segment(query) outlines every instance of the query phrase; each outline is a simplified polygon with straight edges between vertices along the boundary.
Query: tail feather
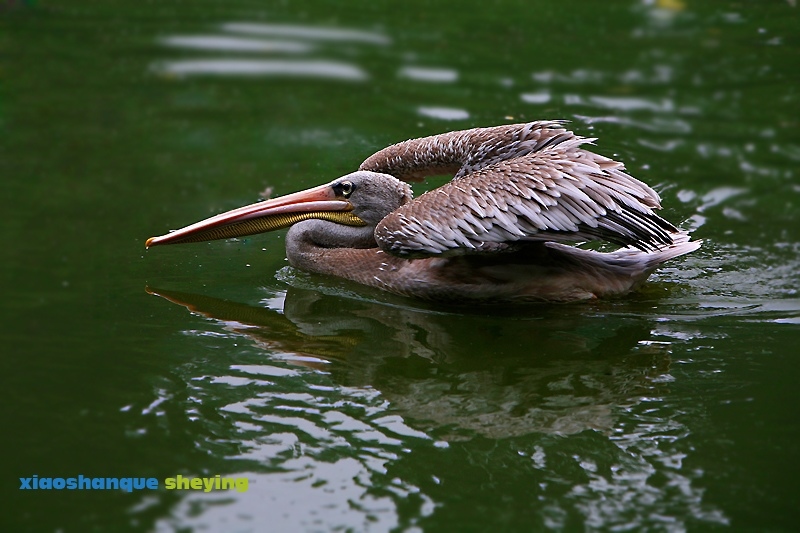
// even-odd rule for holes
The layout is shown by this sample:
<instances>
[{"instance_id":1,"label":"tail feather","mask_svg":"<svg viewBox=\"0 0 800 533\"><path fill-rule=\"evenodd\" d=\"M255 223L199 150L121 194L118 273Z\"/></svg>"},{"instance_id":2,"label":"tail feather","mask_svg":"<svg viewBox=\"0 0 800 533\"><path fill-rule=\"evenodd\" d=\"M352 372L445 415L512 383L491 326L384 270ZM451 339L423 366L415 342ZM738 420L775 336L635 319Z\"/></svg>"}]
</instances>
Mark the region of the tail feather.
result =
<instances>
[{"instance_id":1,"label":"tail feather","mask_svg":"<svg viewBox=\"0 0 800 533\"><path fill-rule=\"evenodd\" d=\"M587 264L593 264L597 267L605 268L633 276L649 275L659 265L669 260L697 250L702 244L701 240L691 241L689 231L679 231L671 234L673 243L656 251L645 251L629 246L607 253L579 249L571 246L553 242L545 242L546 247L556 250Z\"/></svg>"},{"instance_id":2,"label":"tail feather","mask_svg":"<svg viewBox=\"0 0 800 533\"><path fill-rule=\"evenodd\" d=\"M630 247L622 248L608 254L618 260L623 261L632 261L638 263L644 263L647 270L651 270L660 264L674 258L687 254L700 248L702 241L700 240L691 241L689 232L685 231L680 231L671 235L673 243L666 247L655 251L648 252L644 252L638 249Z\"/></svg>"}]
</instances>

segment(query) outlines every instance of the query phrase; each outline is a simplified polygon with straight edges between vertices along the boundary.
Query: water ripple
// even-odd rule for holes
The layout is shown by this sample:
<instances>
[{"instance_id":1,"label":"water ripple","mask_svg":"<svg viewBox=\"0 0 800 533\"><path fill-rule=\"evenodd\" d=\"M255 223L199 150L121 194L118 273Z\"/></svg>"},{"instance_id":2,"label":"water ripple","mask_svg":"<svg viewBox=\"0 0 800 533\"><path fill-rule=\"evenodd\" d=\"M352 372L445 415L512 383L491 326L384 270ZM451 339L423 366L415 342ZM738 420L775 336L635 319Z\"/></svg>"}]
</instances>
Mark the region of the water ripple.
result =
<instances>
[{"instance_id":1,"label":"water ripple","mask_svg":"<svg viewBox=\"0 0 800 533\"><path fill-rule=\"evenodd\" d=\"M411 66L401 67L398 73L399 77L418 81L436 83L451 83L458 80L458 72L453 69Z\"/></svg>"},{"instance_id":2,"label":"water ripple","mask_svg":"<svg viewBox=\"0 0 800 533\"><path fill-rule=\"evenodd\" d=\"M350 42L356 42L380 45L386 45L391 42L390 38L383 33L360 30L356 29L286 24L242 23L231 23L222 24L222 29L227 32L261 35L291 37L312 40Z\"/></svg>"},{"instance_id":3,"label":"water ripple","mask_svg":"<svg viewBox=\"0 0 800 533\"><path fill-rule=\"evenodd\" d=\"M548 103L551 99L551 94L546 91L541 91L537 92L522 93L520 96L521 100L527 103L536 104L541 104Z\"/></svg>"},{"instance_id":4,"label":"water ripple","mask_svg":"<svg viewBox=\"0 0 800 533\"><path fill-rule=\"evenodd\" d=\"M416 508L419 518L430 515L436 505L418 487L399 479L387 480L382 490L375 490L375 477L386 476L387 463L398 460L409 440L430 440L425 434L407 426L403 419L386 411L387 402L374 391L331 385L324 375L306 370L301 371L277 364L231 364L225 373L213 378L190 379L192 394L200 404L226 397L226 403L218 408L230 427L215 437L225 441L236 438L236 448L227 448L226 459L233 464L250 465L252 469L239 470L235 475L249 477L249 491L232 496L225 493L190 493L173 508L170 516L161 520L156 529L167 531L175 527L229 528L231 517L236 516L237 527L257 527L262 518L269 515L270 528L326 530L346 529L365 530L389 530L398 526L398 502L404 499ZM206 428L218 434L220 429L215 423Z\"/></svg>"},{"instance_id":5,"label":"water ripple","mask_svg":"<svg viewBox=\"0 0 800 533\"><path fill-rule=\"evenodd\" d=\"M669 133L674 134L688 134L692 132L692 127L691 123L676 117L666 118L653 118L649 120L636 120L626 117L613 115L599 116L591 116L575 114L576 118L587 124L607 123L618 124L661 134ZM579 99L576 103L583 103Z\"/></svg>"},{"instance_id":6,"label":"water ripple","mask_svg":"<svg viewBox=\"0 0 800 533\"><path fill-rule=\"evenodd\" d=\"M261 76L270 77L285 76L289 77L334 79L348 81L365 81L368 77L367 73L355 65L342 62L321 60L249 60L230 58L226 59L202 59L163 61L154 66L154 70L159 73L179 76L202 75L237 76Z\"/></svg>"},{"instance_id":7,"label":"water ripple","mask_svg":"<svg viewBox=\"0 0 800 533\"><path fill-rule=\"evenodd\" d=\"M421 106L417 108L417 113L423 116L437 119L450 121L457 120L467 120L470 116L469 112L463 109L437 106Z\"/></svg>"},{"instance_id":8,"label":"water ripple","mask_svg":"<svg viewBox=\"0 0 800 533\"><path fill-rule=\"evenodd\" d=\"M602 107L623 111L646 110L655 112L666 113L674 112L675 108L675 104L670 99L662 98L659 100L631 96L621 97L597 96L590 96L589 101Z\"/></svg>"},{"instance_id":9,"label":"water ripple","mask_svg":"<svg viewBox=\"0 0 800 533\"><path fill-rule=\"evenodd\" d=\"M275 40L229 37L210 35L199 35L195 36L172 36L163 38L159 41L166 46L182 48L231 52L249 52L270 53L274 52L295 53L307 53L314 48L307 43L297 41Z\"/></svg>"}]
</instances>

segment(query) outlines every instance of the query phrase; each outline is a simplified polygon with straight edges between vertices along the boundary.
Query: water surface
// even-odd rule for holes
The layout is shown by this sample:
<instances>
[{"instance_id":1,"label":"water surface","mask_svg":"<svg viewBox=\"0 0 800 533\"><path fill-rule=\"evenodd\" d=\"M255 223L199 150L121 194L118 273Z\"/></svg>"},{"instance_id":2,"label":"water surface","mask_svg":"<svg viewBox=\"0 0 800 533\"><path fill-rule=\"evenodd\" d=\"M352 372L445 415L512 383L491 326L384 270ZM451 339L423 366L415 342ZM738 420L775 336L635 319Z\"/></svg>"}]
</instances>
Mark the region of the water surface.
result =
<instances>
[{"instance_id":1,"label":"water surface","mask_svg":"<svg viewBox=\"0 0 800 533\"><path fill-rule=\"evenodd\" d=\"M0 10L0 169L4 194L2 323L5 451L2 472L9 530L461 531L555 529L626 530L793 530L798 492L797 346L800 341L800 237L798 13L794 2L664 1L461 3L457 10L416 2L345 5L320 1L274 5L246 2L7 2ZM261 190L283 195L350 172L376 149L414 136L536 119L566 119L577 133L598 138L596 151L623 160L633 174L661 191L665 216L705 240L701 250L666 265L634 296L602 302L501 311L441 309L295 271L285 265L282 233L144 252L145 238L257 199ZM224 476L249 478L248 491L20 491L18 477L94 476L149 477Z\"/></svg>"}]
</instances>

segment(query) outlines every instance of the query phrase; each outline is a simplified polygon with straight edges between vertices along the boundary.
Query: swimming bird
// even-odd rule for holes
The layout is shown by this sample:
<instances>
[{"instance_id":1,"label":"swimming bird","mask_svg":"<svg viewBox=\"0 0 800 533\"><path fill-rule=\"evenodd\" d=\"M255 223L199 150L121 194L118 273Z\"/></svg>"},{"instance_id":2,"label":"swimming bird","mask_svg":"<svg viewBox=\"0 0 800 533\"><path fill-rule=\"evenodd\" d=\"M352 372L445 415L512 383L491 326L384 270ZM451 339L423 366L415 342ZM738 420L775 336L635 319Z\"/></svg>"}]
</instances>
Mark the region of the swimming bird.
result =
<instances>
[{"instance_id":1,"label":"swimming bird","mask_svg":"<svg viewBox=\"0 0 800 533\"><path fill-rule=\"evenodd\" d=\"M432 301L473 304L509 304L548 301L563 302L626 294L639 286L663 262L698 249L700 243L654 212L661 207L659 195L649 186L627 174L623 164L581 147L597 139L581 137L566 129L562 121L539 121L456 131L401 142L379 151L360 164L359 170L321 186L228 211L146 242L147 247L245 236L287 227L286 254L290 264L299 270L340 277L397 294ZM444 174L454 175L451 181L414 199L409 183ZM603 240L622 247L606 253L579 248L564 242Z\"/></svg>"}]
</instances>

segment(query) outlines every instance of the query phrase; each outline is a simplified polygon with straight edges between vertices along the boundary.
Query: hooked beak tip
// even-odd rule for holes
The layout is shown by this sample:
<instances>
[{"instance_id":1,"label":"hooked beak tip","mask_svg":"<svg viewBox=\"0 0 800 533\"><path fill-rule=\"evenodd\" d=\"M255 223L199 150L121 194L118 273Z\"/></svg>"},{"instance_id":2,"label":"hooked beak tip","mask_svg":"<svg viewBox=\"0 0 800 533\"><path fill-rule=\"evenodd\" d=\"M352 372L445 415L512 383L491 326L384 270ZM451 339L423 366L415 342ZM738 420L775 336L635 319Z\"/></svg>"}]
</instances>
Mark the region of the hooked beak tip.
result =
<instances>
[{"instance_id":1,"label":"hooked beak tip","mask_svg":"<svg viewBox=\"0 0 800 533\"><path fill-rule=\"evenodd\" d=\"M154 237L150 237L152 238L148 238L145 244L145 248L148 249L154 244Z\"/></svg>"}]
</instances>

